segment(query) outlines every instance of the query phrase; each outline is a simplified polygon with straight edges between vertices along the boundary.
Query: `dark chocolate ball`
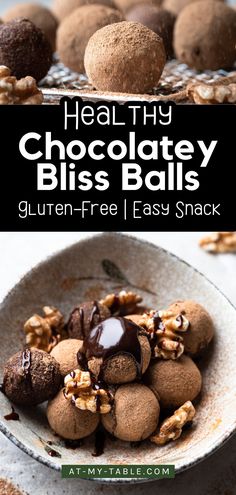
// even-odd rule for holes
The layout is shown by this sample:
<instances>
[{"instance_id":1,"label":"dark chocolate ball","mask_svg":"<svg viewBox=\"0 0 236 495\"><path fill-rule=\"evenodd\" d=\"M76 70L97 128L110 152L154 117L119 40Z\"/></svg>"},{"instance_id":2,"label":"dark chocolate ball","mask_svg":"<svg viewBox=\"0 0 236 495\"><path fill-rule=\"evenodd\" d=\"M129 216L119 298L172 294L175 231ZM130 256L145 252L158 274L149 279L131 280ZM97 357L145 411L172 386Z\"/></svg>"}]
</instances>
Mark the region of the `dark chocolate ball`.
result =
<instances>
[{"instance_id":1,"label":"dark chocolate ball","mask_svg":"<svg viewBox=\"0 0 236 495\"><path fill-rule=\"evenodd\" d=\"M60 367L56 360L49 354L43 351L35 349L27 350L18 352L8 359L4 369L3 388L4 392L9 399L14 403L21 405L29 406L38 404L50 399L55 396L60 387L61 381Z\"/></svg>"},{"instance_id":2,"label":"dark chocolate ball","mask_svg":"<svg viewBox=\"0 0 236 495\"><path fill-rule=\"evenodd\" d=\"M94 301L89 301L82 303L75 308L71 314L67 326L68 334L70 338L78 339L83 340L89 333L91 329L97 325L102 321L110 317L110 310L105 306L101 304Z\"/></svg>"},{"instance_id":3,"label":"dark chocolate ball","mask_svg":"<svg viewBox=\"0 0 236 495\"><path fill-rule=\"evenodd\" d=\"M27 19L20 18L0 25L0 65L6 65L11 71L13 76L19 79L26 76L32 76L38 81L42 79L47 73L52 63L52 49L43 32Z\"/></svg>"},{"instance_id":4,"label":"dark chocolate ball","mask_svg":"<svg viewBox=\"0 0 236 495\"><path fill-rule=\"evenodd\" d=\"M128 11L126 15L126 20L130 21L139 22L147 27L153 31L161 37L163 41L167 57L169 58L173 57L173 31L176 18L172 13L166 10L162 9L150 4L138 4Z\"/></svg>"},{"instance_id":5,"label":"dark chocolate ball","mask_svg":"<svg viewBox=\"0 0 236 495\"><path fill-rule=\"evenodd\" d=\"M45 35L51 45L53 50L55 49L55 43L56 33L58 22L56 18L50 10L42 5L30 3L19 3L19 4L11 6L5 13L3 17L4 22L8 22L16 18L22 17L28 19L44 32Z\"/></svg>"}]
</instances>

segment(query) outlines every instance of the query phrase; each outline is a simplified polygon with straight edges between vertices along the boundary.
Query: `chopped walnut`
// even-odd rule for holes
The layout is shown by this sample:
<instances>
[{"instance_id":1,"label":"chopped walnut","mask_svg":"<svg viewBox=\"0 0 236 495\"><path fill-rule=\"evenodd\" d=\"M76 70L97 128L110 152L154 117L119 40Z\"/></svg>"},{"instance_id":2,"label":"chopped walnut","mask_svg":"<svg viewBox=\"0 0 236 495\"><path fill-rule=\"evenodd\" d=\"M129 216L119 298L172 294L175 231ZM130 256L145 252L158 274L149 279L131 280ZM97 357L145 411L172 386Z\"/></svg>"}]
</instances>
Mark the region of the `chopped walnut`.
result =
<instances>
[{"instance_id":1,"label":"chopped walnut","mask_svg":"<svg viewBox=\"0 0 236 495\"><path fill-rule=\"evenodd\" d=\"M174 360L179 358L184 352L183 338L179 334L187 331L189 327L189 322L183 314L176 315L171 311L157 311L153 310L144 314L139 321L139 325L145 329L150 334L151 338L156 339L156 344L154 347L154 353L155 357Z\"/></svg>"},{"instance_id":2,"label":"chopped walnut","mask_svg":"<svg viewBox=\"0 0 236 495\"><path fill-rule=\"evenodd\" d=\"M223 253L236 252L236 232L217 232L219 233L214 233L209 236L207 236L200 240L199 245L205 250L212 253Z\"/></svg>"},{"instance_id":3,"label":"chopped walnut","mask_svg":"<svg viewBox=\"0 0 236 495\"><path fill-rule=\"evenodd\" d=\"M159 432L155 435L151 436L150 440L154 443L158 445L163 445L169 441L173 441L178 439L182 435L182 430L185 424L192 421L194 417L196 412L194 407L191 401L186 401L180 408L175 411L173 415L165 420L160 427Z\"/></svg>"},{"instance_id":4,"label":"chopped walnut","mask_svg":"<svg viewBox=\"0 0 236 495\"><path fill-rule=\"evenodd\" d=\"M37 87L35 79L30 76L27 76L17 81L16 77L12 76L10 69L5 66L0 66L0 105L12 104L25 105L35 104L34 105L42 104L43 100L43 96L41 91Z\"/></svg>"},{"instance_id":5,"label":"chopped walnut","mask_svg":"<svg viewBox=\"0 0 236 495\"><path fill-rule=\"evenodd\" d=\"M46 306L42 309L45 315L46 316L42 317L36 314L27 320L24 325L24 331L26 335L26 345L32 347L37 348L45 351L49 353L54 346L61 340L61 336L64 326L64 322L63 317L59 310L53 307Z\"/></svg>"},{"instance_id":6,"label":"chopped walnut","mask_svg":"<svg viewBox=\"0 0 236 495\"><path fill-rule=\"evenodd\" d=\"M131 291L127 291L123 290L117 293L108 294L105 298L100 300L99 302L109 308L113 315L125 315L130 314L136 310L137 304L142 301L142 297Z\"/></svg>"},{"instance_id":7,"label":"chopped walnut","mask_svg":"<svg viewBox=\"0 0 236 495\"><path fill-rule=\"evenodd\" d=\"M111 409L110 398L110 394L104 389L97 386L92 383L90 372L84 371L78 369L73 371L65 377L64 382L65 386L64 390L64 394L65 398L69 400L78 408L82 410L88 410L94 413L99 412L103 414L109 413Z\"/></svg>"},{"instance_id":8,"label":"chopped walnut","mask_svg":"<svg viewBox=\"0 0 236 495\"><path fill-rule=\"evenodd\" d=\"M236 103L236 84L234 83L228 84L224 84L220 83L212 85L204 83L196 83L198 84L191 85L187 87L187 94L194 103L199 104L210 104L231 103Z\"/></svg>"}]
</instances>

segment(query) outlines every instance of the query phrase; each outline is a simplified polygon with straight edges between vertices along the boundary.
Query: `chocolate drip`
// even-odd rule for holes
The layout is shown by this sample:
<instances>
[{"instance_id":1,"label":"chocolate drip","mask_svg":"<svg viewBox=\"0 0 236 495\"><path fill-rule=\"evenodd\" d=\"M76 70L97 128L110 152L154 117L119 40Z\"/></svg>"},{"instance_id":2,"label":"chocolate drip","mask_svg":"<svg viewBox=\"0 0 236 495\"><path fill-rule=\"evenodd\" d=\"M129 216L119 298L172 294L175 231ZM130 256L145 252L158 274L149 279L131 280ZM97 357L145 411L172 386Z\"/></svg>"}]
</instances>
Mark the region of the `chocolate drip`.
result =
<instances>
[{"instance_id":1,"label":"chocolate drip","mask_svg":"<svg viewBox=\"0 0 236 495\"><path fill-rule=\"evenodd\" d=\"M179 324L180 329L183 325L183 320L184 322L182 314L179 314L176 318L176 320Z\"/></svg>"},{"instance_id":2,"label":"chocolate drip","mask_svg":"<svg viewBox=\"0 0 236 495\"><path fill-rule=\"evenodd\" d=\"M95 323L94 324L94 319L97 314L98 318L98 321L100 321L100 310L98 304L98 302L96 301L94 301L94 305L92 309L89 321L90 327L90 331L93 328Z\"/></svg>"},{"instance_id":3,"label":"chocolate drip","mask_svg":"<svg viewBox=\"0 0 236 495\"><path fill-rule=\"evenodd\" d=\"M45 449L45 450L49 456L54 457L56 457L61 458L61 454L59 452L52 448L49 448L46 444Z\"/></svg>"},{"instance_id":4,"label":"chocolate drip","mask_svg":"<svg viewBox=\"0 0 236 495\"><path fill-rule=\"evenodd\" d=\"M120 315L120 301L118 295L114 295L114 299L112 304L110 308L111 314L115 314L115 313L119 312Z\"/></svg>"},{"instance_id":5,"label":"chocolate drip","mask_svg":"<svg viewBox=\"0 0 236 495\"><path fill-rule=\"evenodd\" d=\"M84 371L88 371L88 365L86 355L79 351L77 353L77 360L78 364L81 368Z\"/></svg>"},{"instance_id":6,"label":"chocolate drip","mask_svg":"<svg viewBox=\"0 0 236 495\"><path fill-rule=\"evenodd\" d=\"M84 321L84 312L83 307L82 309L81 307L77 309L79 312L80 325L81 331L83 338L85 337Z\"/></svg>"},{"instance_id":7,"label":"chocolate drip","mask_svg":"<svg viewBox=\"0 0 236 495\"><path fill-rule=\"evenodd\" d=\"M14 408L12 407L11 406L12 412L4 416L4 419L8 421L9 420L19 421L20 417L19 419L19 414L15 412Z\"/></svg>"},{"instance_id":8,"label":"chocolate drip","mask_svg":"<svg viewBox=\"0 0 236 495\"><path fill-rule=\"evenodd\" d=\"M106 434L104 430L105 429L100 428L96 431L95 436L95 440L94 451L92 454L92 456L97 457L103 454L106 440Z\"/></svg>"},{"instance_id":9,"label":"chocolate drip","mask_svg":"<svg viewBox=\"0 0 236 495\"><path fill-rule=\"evenodd\" d=\"M158 310L154 315L153 317L154 329L155 331L160 330L164 330L165 328L161 319L159 315L159 314Z\"/></svg>"},{"instance_id":10,"label":"chocolate drip","mask_svg":"<svg viewBox=\"0 0 236 495\"><path fill-rule=\"evenodd\" d=\"M24 350L22 354L22 366L25 377L26 376L30 374L31 358L31 352L28 348Z\"/></svg>"},{"instance_id":11,"label":"chocolate drip","mask_svg":"<svg viewBox=\"0 0 236 495\"><path fill-rule=\"evenodd\" d=\"M101 366L101 371L107 359L119 354L127 354L132 356L135 361L137 369L137 375L141 377L142 365L142 354L140 344L138 337L140 332L140 327L130 320L120 317L111 317L101 323L92 329L90 333L85 340L85 346L87 359L92 357L103 358L103 366Z\"/></svg>"}]
</instances>

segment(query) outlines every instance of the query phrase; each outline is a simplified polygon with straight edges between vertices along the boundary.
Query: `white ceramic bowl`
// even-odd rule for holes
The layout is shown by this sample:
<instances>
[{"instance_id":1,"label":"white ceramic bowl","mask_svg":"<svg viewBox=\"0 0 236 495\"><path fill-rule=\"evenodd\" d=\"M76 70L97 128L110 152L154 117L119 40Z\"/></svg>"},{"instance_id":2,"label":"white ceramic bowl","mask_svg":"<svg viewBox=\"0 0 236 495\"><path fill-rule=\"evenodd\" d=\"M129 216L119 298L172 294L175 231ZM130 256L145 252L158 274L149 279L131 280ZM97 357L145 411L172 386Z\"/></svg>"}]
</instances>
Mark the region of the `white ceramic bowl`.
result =
<instances>
[{"instance_id":1,"label":"white ceramic bowl","mask_svg":"<svg viewBox=\"0 0 236 495\"><path fill-rule=\"evenodd\" d=\"M19 447L37 460L59 471L61 464L151 464L175 464L176 473L186 469L207 457L223 444L234 433L236 426L236 375L235 371L236 355L236 310L222 293L200 273L184 262L162 249L131 237L111 233L95 236L72 246L53 256L39 265L25 276L6 297L0 308L0 329L1 335L0 358L0 378L2 374L4 363L10 355L22 348L24 338L22 330L23 322L35 312L40 312L43 305L55 305L67 316L78 301L100 298L108 292L122 287L135 290L143 296L144 302L148 307L163 308L176 299L192 298L205 306L214 320L216 331L215 342L210 351L200 362L204 382L202 396L197 408L197 415L193 427L185 432L179 441L170 443L163 447L158 447L146 440L139 448L131 448L129 443L107 441L104 454L100 457L92 457L94 438L86 439L84 446L76 450L68 449L49 429L45 415L45 405L25 410L15 407L20 416L20 421L6 421L3 416L10 412L10 403L4 395L0 393L0 430ZM61 458L51 458L45 450L45 442L50 440L56 443L56 450L61 454Z\"/></svg>"}]
</instances>

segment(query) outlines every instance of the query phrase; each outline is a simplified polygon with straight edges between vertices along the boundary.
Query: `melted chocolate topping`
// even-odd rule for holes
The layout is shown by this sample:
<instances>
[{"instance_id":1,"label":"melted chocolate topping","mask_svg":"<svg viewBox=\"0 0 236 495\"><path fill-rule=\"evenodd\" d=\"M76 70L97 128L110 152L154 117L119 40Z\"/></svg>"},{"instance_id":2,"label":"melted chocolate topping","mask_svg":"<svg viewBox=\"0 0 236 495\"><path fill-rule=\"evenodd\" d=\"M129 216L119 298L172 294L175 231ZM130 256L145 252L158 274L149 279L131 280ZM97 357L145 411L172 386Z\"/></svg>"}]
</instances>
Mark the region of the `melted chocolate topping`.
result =
<instances>
[{"instance_id":1,"label":"melted chocolate topping","mask_svg":"<svg viewBox=\"0 0 236 495\"><path fill-rule=\"evenodd\" d=\"M90 327L90 331L94 326L94 318L96 314L98 316L98 320L99 322L101 318L100 317L100 310L98 304L98 302L96 301L94 301L94 305L92 309L89 321Z\"/></svg>"},{"instance_id":2,"label":"melted chocolate topping","mask_svg":"<svg viewBox=\"0 0 236 495\"><path fill-rule=\"evenodd\" d=\"M96 431L95 436L95 440L94 451L92 454L92 456L97 457L103 454L106 440L106 435L105 431L101 428L100 428Z\"/></svg>"},{"instance_id":3,"label":"melted chocolate topping","mask_svg":"<svg viewBox=\"0 0 236 495\"><path fill-rule=\"evenodd\" d=\"M83 338L85 337L84 324L84 312L83 308L80 307L78 310L79 310L79 315L80 323L81 331Z\"/></svg>"},{"instance_id":4,"label":"melted chocolate topping","mask_svg":"<svg viewBox=\"0 0 236 495\"><path fill-rule=\"evenodd\" d=\"M4 416L4 419L8 420L6 421L10 420L19 421L20 417L19 419L19 414L15 412L14 408L12 406L12 412Z\"/></svg>"},{"instance_id":5,"label":"melted chocolate topping","mask_svg":"<svg viewBox=\"0 0 236 495\"><path fill-rule=\"evenodd\" d=\"M103 358L103 365L107 359L119 354L130 354L134 359L137 367L138 375L139 377L141 375L142 365L142 354L140 344L138 337L140 333L140 327L130 320L119 317L112 317L105 320L92 329L90 333L86 338L84 342L85 346L87 359L92 357Z\"/></svg>"},{"instance_id":6,"label":"melted chocolate topping","mask_svg":"<svg viewBox=\"0 0 236 495\"><path fill-rule=\"evenodd\" d=\"M25 377L26 376L30 374L31 358L31 353L30 349L26 348L22 353L22 366Z\"/></svg>"}]
</instances>

